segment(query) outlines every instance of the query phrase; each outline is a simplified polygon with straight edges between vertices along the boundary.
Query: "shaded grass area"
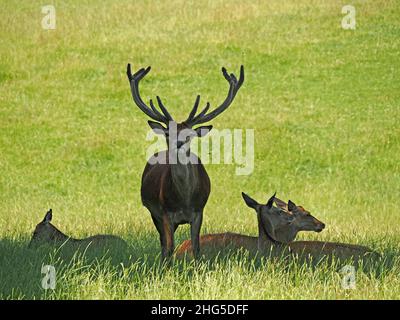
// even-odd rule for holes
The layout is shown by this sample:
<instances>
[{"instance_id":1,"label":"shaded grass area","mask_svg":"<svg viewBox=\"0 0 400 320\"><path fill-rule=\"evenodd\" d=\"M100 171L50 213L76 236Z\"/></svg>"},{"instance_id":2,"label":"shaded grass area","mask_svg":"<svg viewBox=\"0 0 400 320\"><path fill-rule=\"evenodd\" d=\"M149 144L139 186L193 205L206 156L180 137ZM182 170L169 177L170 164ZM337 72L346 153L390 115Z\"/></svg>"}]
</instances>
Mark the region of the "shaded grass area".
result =
<instances>
[{"instance_id":1,"label":"shaded grass area","mask_svg":"<svg viewBox=\"0 0 400 320\"><path fill-rule=\"evenodd\" d=\"M89 1L54 1L57 17L57 30L41 30L41 2L3 1L0 16L0 297L5 298L286 298L399 298L400 287L398 254L400 239L399 217L400 169L400 76L399 72L400 50L400 8L396 1L353 1L357 14L357 30L347 31L340 28L342 1L253 1L244 3L232 0L200 1ZM244 191L261 202L277 190L279 198L290 199L306 208L328 226L321 234L302 233L299 238L353 243L370 246L383 255L371 272L358 268L356 290L346 291L341 288L339 265L310 267L293 261L288 268L283 261L259 261L240 255L197 264L177 265L162 271L158 265L158 236L149 215L139 202L140 179L146 160L147 119L132 103L125 71L128 61L136 68L152 64L153 69L140 87L146 101L159 94L177 121L186 118L198 93L214 107L224 99L228 86L219 71L221 66L238 73L241 63L245 66L246 80L233 105L212 123L217 129L255 129L255 169L250 176L235 176L235 165L206 165L212 184L212 192L205 211L202 233L229 231L256 235L256 216L244 206L239 192ZM54 252L42 249L36 253L25 248L31 233L48 208L53 208L55 225L71 236L83 238L100 232L121 235L131 245L127 252L110 252L111 256ZM56 264L59 276L57 291L45 293L40 287L41 266L50 262ZM177 244L188 237L188 228L178 229Z\"/></svg>"},{"instance_id":2,"label":"shaded grass area","mask_svg":"<svg viewBox=\"0 0 400 320\"><path fill-rule=\"evenodd\" d=\"M397 293L389 286L381 286L382 283L397 281L392 276L399 272L399 252L392 249L385 250L379 259L356 263L352 261L304 260L285 256L270 258L254 256L244 251L234 251L205 255L200 261L186 260L177 260L171 265L160 264L159 259L152 254L157 247L120 249L116 248L106 253L91 249L76 251L66 247L54 248L43 246L36 250L27 249L24 242L1 240L0 247L2 254L0 272L3 280L1 286L1 298L24 299L40 298L45 299L82 299L167 299L172 297L176 299L278 299L303 299L308 297L299 290L306 290L321 298L335 299L352 298L372 298L376 295L386 299L397 299ZM40 283L45 275L40 273L42 266L50 264L56 268L56 290L43 290ZM344 290L341 286L343 276L342 269L344 265L354 265L356 268L357 290ZM22 266L14 265L13 272L5 265L11 261L26 261ZM148 243L147 239L137 239L133 242Z\"/></svg>"}]
</instances>

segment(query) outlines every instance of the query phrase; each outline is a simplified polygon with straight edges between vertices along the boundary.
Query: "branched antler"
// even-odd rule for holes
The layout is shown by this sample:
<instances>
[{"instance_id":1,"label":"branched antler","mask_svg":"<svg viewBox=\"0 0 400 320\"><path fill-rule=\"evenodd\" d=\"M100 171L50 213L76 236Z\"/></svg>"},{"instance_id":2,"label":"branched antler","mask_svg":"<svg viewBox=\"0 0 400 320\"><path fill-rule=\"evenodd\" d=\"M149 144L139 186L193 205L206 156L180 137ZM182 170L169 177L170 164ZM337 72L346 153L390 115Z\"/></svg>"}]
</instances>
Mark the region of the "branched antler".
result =
<instances>
[{"instance_id":1,"label":"branched antler","mask_svg":"<svg viewBox=\"0 0 400 320\"><path fill-rule=\"evenodd\" d=\"M132 75L131 70L131 66L129 63L127 66L127 74L130 84L131 89L132 97L137 106L148 116L154 120L161 122L168 125L168 122L173 121L173 119L163 104L158 95L157 97L157 101L160 108L162 112L162 114L158 111L154 105L152 100L150 100L150 108L145 104L140 96L139 91L139 84L140 80L146 76L152 68L150 66L146 68L142 68Z\"/></svg>"},{"instance_id":2,"label":"branched antler","mask_svg":"<svg viewBox=\"0 0 400 320\"><path fill-rule=\"evenodd\" d=\"M207 122L213 119L221 113L228 108L233 101L238 91L242 85L244 81L244 69L243 64L240 69L240 75L238 80L232 72L229 76L227 71L223 66L222 71L225 78L229 83L230 86L227 97L221 105L211 112L207 114L210 105L207 101L206 107L196 116L197 111L200 100L199 94L196 99L195 103L189 116L185 121L188 125L192 126Z\"/></svg>"}]
</instances>

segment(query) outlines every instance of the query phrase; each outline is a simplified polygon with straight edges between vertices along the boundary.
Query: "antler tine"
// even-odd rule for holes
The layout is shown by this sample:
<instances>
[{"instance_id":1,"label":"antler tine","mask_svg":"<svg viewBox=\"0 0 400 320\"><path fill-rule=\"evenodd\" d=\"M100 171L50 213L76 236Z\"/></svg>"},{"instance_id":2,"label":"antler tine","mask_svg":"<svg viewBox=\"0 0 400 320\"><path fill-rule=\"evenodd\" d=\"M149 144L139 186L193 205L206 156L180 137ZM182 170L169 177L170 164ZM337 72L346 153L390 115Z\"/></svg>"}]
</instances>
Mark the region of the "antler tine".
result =
<instances>
[{"instance_id":1,"label":"antler tine","mask_svg":"<svg viewBox=\"0 0 400 320\"><path fill-rule=\"evenodd\" d=\"M200 95L197 95L194 105L191 112L185 122L190 123L190 121L192 121L195 116L196 115L200 100Z\"/></svg>"},{"instance_id":2,"label":"antler tine","mask_svg":"<svg viewBox=\"0 0 400 320\"><path fill-rule=\"evenodd\" d=\"M214 110L208 114L205 113L208 111L209 106L208 102L206 107L199 115L194 118L190 119L191 125L201 124L207 122L211 120L227 109L233 101L238 91L242 85L244 81L244 68L241 64L240 72L239 81L233 73L229 75L226 68L222 67L222 71L223 75L230 85L227 97L221 105ZM193 109L191 113L192 116Z\"/></svg>"},{"instance_id":3,"label":"antler tine","mask_svg":"<svg viewBox=\"0 0 400 320\"><path fill-rule=\"evenodd\" d=\"M155 97L157 98L158 104L161 110L165 116L168 121L173 121L173 118L172 117L167 110L163 104L160 97L159 96Z\"/></svg>"},{"instance_id":4,"label":"antler tine","mask_svg":"<svg viewBox=\"0 0 400 320\"><path fill-rule=\"evenodd\" d=\"M160 117L164 117L163 116L158 110L155 106L152 99L150 99L150 106L153 111Z\"/></svg>"},{"instance_id":5,"label":"antler tine","mask_svg":"<svg viewBox=\"0 0 400 320\"><path fill-rule=\"evenodd\" d=\"M139 69L133 76L131 70L131 66L128 62L127 69L127 76L130 83L132 97L136 105L148 116L154 120L167 124L172 119L165 107L161 103L160 105L161 100L157 97L160 107L164 114L163 116L156 108L150 100L151 109L145 104L140 96L139 91L139 81L143 78L148 74L152 67L143 68Z\"/></svg>"},{"instance_id":6,"label":"antler tine","mask_svg":"<svg viewBox=\"0 0 400 320\"><path fill-rule=\"evenodd\" d=\"M193 125L197 124L198 119L202 118L208 111L210 107L210 103L208 101L204 109L194 118L193 119L192 121Z\"/></svg>"}]
</instances>

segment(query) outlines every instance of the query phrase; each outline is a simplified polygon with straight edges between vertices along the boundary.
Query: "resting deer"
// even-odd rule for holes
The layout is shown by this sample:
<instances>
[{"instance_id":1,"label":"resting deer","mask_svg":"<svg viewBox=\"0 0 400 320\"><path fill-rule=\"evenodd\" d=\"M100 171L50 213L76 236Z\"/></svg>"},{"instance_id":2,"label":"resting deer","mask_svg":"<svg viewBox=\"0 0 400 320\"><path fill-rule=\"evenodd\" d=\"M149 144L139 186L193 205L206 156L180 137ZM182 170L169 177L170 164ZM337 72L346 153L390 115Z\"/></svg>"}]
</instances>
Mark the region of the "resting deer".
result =
<instances>
[{"instance_id":1,"label":"resting deer","mask_svg":"<svg viewBox=\"0 0 400 320\"><path fill-rule=\"evenodd\" d=\"M285 250L295 255L320 257L325 255L338 257L339 259L354 258L359 258L374 252L365 246L319 241L293 241L299 231L311 231L320 232L324 229L325 225L313 216L301 206L297 206L290 200L287 204L273 195L268 201L266 205L260 204L256 201L244 193L242 193L245 203L256 211L257 215L259 233L258 237L253 237L239 234L227 233L202 236L200 240L202 246L223 251L226 247L237 248L244 248L250 251L256 251L262 254L270 254L273 248L278 253ZM188 240L183 242L176 252L177 257L182 256L190 250L191 244ZM279 208L272 206L275 201Z\"/></svg>"},{"instance_id":2,"label":"resting deer","mask_svg":"<svg viewBox=\"0 0 400 320\"><path fill-rule=\"evenodd\" d=\"M60 245L66 243L86 247L90 245L96 247L115 246L121 248L127 246L126 242L120 238L116 236L112 235L97 235L82 239L75 239L66 235L59 230L51 223L52 217L52 208L46 214L43 220L36 226L30 242L28 247L32 247L38 244L43 244Z\"/></svg>"},{"instance_id":3,"label":"resting deer","mask_svg":"<svg viewBox=\"0 0 400 320\"><path fill-rule=\"evenodd\" d=\"M228 95L222 104L211 112L207 113L210 106L209 102L201 112L197 114L200 98L198 94L191 112L185 121L177 123L172 117L157 95L157 100L161 112L156 108L150 99L150 107L145 104L139 94L139 82L150 71L150 67L141 69L132 75L130 64L127 65L127 75L130 83L132 96L135 103L147 116L156 121L147 121L155 133L164 135L166 139L168 150L157 153L151 157L146 165L142 176L141 197L143 205L150 211L152 219L160 235L161 255L163 260L172 256L174 249L174 232L180 224L190 224L190 230L194 256L198 258L200 249L199 238L203 215L203 211L210 193L210 181L207 173L199 158L190 151L190 143L193 138L205 136L211 130L212 126L193 127L210 121L227 109L233 101L244 80L244 70L242 65L239 80L232 74L228 74L225 68L222 68L222 72L229 85Z\"/></svg>"},{"instance_id":4,"label":"resting deer","mask_svg":"<svg viewBox=\"0 0 400 320\"><path fill-rule=\"evenodd\" d=\"M314 217L302 215L300 209L293 202L289 201L291 211L285 210L282 207L287 204L273 195L268 201L267 205L259 205L257 212L258 227L260 236L256 237L233 233L229 233L213 234L201 236L200 241L201 245L207 248L211 248L214 250L223 250L227 247L234 248L243 248L249 251L265 251L278 246L283 243L288 243L294 240L299 231L312 231L319 232L323 230L325 225ZM176 255L181 256L190 250L191 246L190 240L185 240L177 250ZM256 202L243 192L242 196L248 206L256 208ZM280 205L280 209L273 206L274 202ZM298 219L303 216L303 219Z\"/></svg>"}]
</instances>

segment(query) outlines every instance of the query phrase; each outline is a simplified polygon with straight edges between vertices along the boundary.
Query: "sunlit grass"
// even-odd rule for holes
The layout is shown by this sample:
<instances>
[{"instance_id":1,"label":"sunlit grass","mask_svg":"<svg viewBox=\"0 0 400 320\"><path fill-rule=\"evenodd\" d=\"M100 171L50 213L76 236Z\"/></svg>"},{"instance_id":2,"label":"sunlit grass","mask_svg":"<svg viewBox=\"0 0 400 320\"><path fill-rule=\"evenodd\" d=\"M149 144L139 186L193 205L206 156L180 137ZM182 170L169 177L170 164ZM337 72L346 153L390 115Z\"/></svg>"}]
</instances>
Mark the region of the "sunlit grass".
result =
<instances>
[{"instance_id":1,"label":"sunlit grass","mask_svg":"<svg viewBox=\"0 0 400 320\"><path fill-rule=\"evenodd\" d=\"M357 30L342 30L341 25L343 1L157 1L54 1L57 12L57 30L41 29L41 2L2 1L0 22L0 298L118 298L125 299L168 298L330 298L400 298L399 256L400 133L400 79L399 70L400 8L395 1L356 1ZM341 288L340 266L323 265L312 268L293 261L289 267L281 261L257 261L245 256L187 265L178 264L169 269L160 271L158 235L140 200L140 178L146 159L147 118L132 103L125 72L128 61L136 68L151 65L152 69L140 88L146 100L159 94L177 121L186 118L198 93L214 107L222 101L227 91L227 84L220 72L221 65L238 74L241 63L245 66L246 80L233 105L212 123L215 128L255 129L255 170L250 176L235 176L235 165L206 165L213 186L205 212L202 233L230 231L256 235L256 215L242 203L240 192L244 191L262 202L276 190L279 196L302 205L327 224L327 229L318 234L302 233L298 238L346 242L370 246L382 254L383 260L377 263L373 272L358 268L356 290L346 291ZM99 233L112 233L122 237L131 245L128 251L111 253L111 257L75 255L71 252L33 251L26 248L31 232L49 208L53 208L55 225L71 236L83 237ZM40 286L42 264L55 263L58 271L57 290L46 293ZM188 227L181 227L177 234L177 243L188 237Z\"/></svg>"}]
</instances>

